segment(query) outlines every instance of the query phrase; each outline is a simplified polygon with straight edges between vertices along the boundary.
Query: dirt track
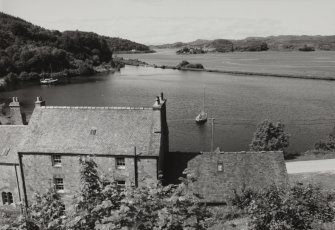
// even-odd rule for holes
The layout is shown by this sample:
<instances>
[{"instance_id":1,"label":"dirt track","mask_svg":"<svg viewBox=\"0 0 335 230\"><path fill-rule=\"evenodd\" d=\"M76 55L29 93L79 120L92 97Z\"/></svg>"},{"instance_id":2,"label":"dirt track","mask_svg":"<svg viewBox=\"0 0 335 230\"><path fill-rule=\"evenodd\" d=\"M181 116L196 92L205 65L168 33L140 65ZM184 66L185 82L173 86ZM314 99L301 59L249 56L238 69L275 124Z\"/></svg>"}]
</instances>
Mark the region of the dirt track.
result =
<instances>
[{"instance_id":1,"label":"dirt track","mask_svg":"<svg viewBox=\"0 0 335 230\"><path fill-rule=\"evenodd\" d=\"M286 164L287 170L289 174L301 173L310 172L321 172L334 171L335 173L335 159L326 159L324 160L317 160L305 161L287 162Z\"/></svg>"}]
</instances>

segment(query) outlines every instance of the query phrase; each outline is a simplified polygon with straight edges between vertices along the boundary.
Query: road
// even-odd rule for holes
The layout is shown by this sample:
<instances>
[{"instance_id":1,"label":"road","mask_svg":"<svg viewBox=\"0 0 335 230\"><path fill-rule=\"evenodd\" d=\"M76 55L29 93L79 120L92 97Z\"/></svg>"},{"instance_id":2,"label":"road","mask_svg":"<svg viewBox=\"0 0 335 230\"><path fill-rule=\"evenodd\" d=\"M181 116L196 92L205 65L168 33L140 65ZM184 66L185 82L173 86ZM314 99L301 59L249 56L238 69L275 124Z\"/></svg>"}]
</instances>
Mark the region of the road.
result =
<instances>
[{"instance_id":1,"label":"road","mask_svg":"<svg viewBox=\"0 0 335 230\"><path fill-rule=\"evenodd\" d=\"M288 173L289 174L301 173L312 172L325 172L334 171L335 174L335 159L326 159L324 160L317 160L305 161L287 162L286 165Z\"/></svg>"}]
</instances>

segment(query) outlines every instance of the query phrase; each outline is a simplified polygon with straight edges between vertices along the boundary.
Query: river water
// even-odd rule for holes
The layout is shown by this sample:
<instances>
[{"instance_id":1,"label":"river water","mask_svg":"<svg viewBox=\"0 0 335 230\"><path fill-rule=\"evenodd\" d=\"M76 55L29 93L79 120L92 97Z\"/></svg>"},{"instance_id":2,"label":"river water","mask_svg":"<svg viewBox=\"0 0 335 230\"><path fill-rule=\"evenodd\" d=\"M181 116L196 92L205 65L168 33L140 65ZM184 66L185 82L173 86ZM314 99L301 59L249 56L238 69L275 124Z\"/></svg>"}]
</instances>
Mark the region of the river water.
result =
<instances>
[{"instance_id":1,"label":"river water","mask_svg":"<svg viewBox=\"0 0 335 230\"><path fill-rule=\"evenodd\" d=\"M118 106L151 107L156 97L162 90L167 98L168 121L170 132L170 150L175 151L206 151L210 150L211 126L209 122L201 126L195 124L194 119L201 108L203 96L203 88L205 88L206 98L205 108L210 117L215 118L215 145L226 151L240 151L247 150L257 124L266 118L275 121L281 121L286 124L287 131L291 134L289 151L293 152L311 149L316 141L326 136L332 129L335 123L335 82L327 81L250 76L236 76L225 74L202 72L190 72L174 70L165 70L146 67L132 67L128 66L119 73L114 73L73 80L71 84L57 85L53 86L27 85L19 89L0 93L0 101L9 101L10 96L17 96L24 104L23 109L28 115L32 112L36 96L42 96L46 101L48 105L83 106Z\"/></svg>"}]
</instances>

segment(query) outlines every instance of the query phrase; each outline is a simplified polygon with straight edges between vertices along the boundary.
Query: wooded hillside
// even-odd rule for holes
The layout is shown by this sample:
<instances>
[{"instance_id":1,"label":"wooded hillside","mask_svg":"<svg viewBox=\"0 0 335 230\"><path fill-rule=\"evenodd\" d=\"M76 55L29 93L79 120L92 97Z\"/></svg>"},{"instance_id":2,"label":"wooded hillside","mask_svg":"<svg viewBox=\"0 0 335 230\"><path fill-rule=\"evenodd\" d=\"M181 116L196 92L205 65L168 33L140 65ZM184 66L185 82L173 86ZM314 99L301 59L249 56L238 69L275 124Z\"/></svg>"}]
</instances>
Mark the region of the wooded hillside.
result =
<instances>
[{"instance_id":1,"label":"wooded hillside","mask_svg":"<svg viewBox=\"0 0 335 230\"><path fill-rule=\"evenodd\" d=\"M58 73L63 76L80 75L91 74L93 71L93 67L106 63L113 66L112 53L118 51L129 51L133 50L144 51L150 50L147 46L121 38L113 38L102 36L92 32L72 31L61 32L56 30L48 30L30 23L19 18L0 12L0 78L5 77L6 83L18 80L27 80L40 78L42 74Z\"/></svg>"}]
</instances>

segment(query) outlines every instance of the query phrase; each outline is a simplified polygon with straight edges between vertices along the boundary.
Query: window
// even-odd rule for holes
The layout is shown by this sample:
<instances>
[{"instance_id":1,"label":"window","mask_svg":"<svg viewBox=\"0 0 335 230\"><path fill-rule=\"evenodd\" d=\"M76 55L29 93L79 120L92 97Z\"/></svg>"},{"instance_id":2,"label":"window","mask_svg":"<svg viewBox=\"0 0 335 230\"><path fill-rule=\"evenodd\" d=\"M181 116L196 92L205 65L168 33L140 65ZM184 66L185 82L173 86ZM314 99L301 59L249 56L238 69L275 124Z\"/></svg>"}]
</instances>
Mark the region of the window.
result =
<instances>
[{"instance_id":1,"label":"window","mask_svg":"<svg viewBox=\"0 0 335 230\"><path fill-rule=\"evenodd\" d=\"M2 192L2 199L3 205L9 204L8 205L13 203L13 197L11 192Z\"/></svg>"},{"instance_id":2,"label":"window","mask_svg":"<svg viewBox=\"0 0 335 230\"><path fill-rule=\"evenodd\" d=\"M63 178L54 178L54 182L55 188L57 192L62 192L64 189Z\"/></svg>"},{"instance_id":3,"label":"window","mask_svg":"<svg viewBox=\"0 0 335 230\"><path fill-rule=\"evenodd\" d=\"M123 157L117 157L116 160L116 168L121 169L125 169L125 158Z\"/></svg>"},{"instance_id":4,"label":"window","mask_svg":"<svg viewBox=\"0 0 335 230\"><path fill-rule=\"evenodd\" d=\"M62 165L61 156L59 155L54 155L53 154L52 159L53 166L58 167L60 167Z\"/></svg>"},{"instance_id":5,"label":"window","mask_svg":"<svg viewBox=\"0 0 335 230\"><path fill-rule=\"evenodd\" d=\"M96 128L92 128L90 131L90 135L96 135L97 129Z\"/></svg>"},{"instance_id":6,"label":"window","mask_svg":"<svg viewBox=\"0 0 335 230\"><path fill-rule=\"evenodd\" d=\"M217 166L217 170L218 172L222 172L223 170L223 163L222 162L218 162Z\"/></svg>"},{"instance_id":7,"label":"window","mask_svg":"<svg viewBox=\"0 0 335 230\"><path fill-rule=\"evenodd\" d=\"M126 183L125 185L125 180L117 180L117 185L121 187L125 187Z\"/></svg>"},{"instance_id":8,"label":"window","mask_svg":"<svg viewBox=\"0 0 335 230\"><path fill-rule=\"evenodd\" d=\"M65 205L63 204L61 204L60 211L60 215L63 216L65 215L65 210L66 212Z\"/></svg>"}]
</instances>

